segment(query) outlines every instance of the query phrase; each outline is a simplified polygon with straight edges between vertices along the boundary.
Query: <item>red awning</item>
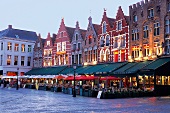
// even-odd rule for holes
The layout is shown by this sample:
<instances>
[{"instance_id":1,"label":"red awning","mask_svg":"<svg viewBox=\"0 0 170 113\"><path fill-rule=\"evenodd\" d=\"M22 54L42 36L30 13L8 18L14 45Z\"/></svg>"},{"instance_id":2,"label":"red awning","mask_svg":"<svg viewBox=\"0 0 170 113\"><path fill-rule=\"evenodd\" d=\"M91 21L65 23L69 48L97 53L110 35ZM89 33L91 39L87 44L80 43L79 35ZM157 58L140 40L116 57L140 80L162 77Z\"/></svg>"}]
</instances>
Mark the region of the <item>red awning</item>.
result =
<instances>
[{"instance_id":1,"label":"red awning","mask_svg":"<svg viewBox=\"0 0 170 113\"><path fill-rule=\"evenodd\" d=\"M64 76L60 75L56 76L53 78L59 80L66 78Z\"/></svg>"},{"instance_id":2,"label":"red awning","mask_svg":"<svg viewBox=\"0 0 170 113\"><path fill-rule=\"evenodd\" d=\"M110 76L106 76L108 77L103 77L99 79L101 80L119 80L121 79L116 77Z\"/></svg>"}]
</instances>

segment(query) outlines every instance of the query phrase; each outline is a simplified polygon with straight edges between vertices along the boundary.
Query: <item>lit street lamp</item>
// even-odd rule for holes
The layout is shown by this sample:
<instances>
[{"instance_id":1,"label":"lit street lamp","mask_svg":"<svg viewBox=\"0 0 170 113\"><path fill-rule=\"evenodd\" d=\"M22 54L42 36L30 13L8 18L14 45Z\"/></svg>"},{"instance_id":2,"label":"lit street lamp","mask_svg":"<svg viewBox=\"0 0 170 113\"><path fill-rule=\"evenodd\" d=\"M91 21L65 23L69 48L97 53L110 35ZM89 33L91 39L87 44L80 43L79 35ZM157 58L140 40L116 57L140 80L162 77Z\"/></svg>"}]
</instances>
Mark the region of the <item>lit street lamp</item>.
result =
<instances>
[{"instance_id":1,"label":"lit street lamp","mask_svg":"<svg viewBox=\"0 0 170 113\"><path fill-rule=\"evenodd\" d=\"M75 84L75 75L76 65L75 64L73 65L74 71L74 88L73 93L73 97L76 97L76 93Z\"/></svg>"},{"instance_id":2,"label":"lit street lamp","mask_svg":"<svg viewBox=\"0 0 170 113\"><path fill-rule=\"evenodd\" d=\"M17 91L19 87L18 86L18 77L19 71L18 73L19 68L17 68L17 78L16 85L16 89Z\"/></svg>"}]
</instances>

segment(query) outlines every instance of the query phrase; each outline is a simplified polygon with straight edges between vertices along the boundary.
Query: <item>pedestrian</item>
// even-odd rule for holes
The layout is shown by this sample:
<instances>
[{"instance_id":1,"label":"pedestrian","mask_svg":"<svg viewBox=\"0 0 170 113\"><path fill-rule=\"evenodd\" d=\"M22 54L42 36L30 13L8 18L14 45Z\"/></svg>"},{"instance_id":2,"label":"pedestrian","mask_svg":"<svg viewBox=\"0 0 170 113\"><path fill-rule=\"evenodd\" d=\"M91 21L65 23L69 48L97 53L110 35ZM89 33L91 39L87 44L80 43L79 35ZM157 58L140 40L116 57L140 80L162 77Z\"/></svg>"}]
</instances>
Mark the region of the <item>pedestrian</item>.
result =
<instances>
[{"instance_id":1,"label":"pedestrian","mask_svg":"<svg viewBox=\"0 0 170 113\"><path fill-rule=\"evenodd\" d=\"M7 80L6 83L6 87L9 88L9 80Z\"/></svg>"},{"instance_id":2,"label":"pedestrian","mask_svg":"<svg viewBox=\"0 0 170 113\"><path fill-rule=\"evenodd\" d=\"M1 82L1 88L4 88L4 79L2 79Z\"/></svg>"}]
</instances>

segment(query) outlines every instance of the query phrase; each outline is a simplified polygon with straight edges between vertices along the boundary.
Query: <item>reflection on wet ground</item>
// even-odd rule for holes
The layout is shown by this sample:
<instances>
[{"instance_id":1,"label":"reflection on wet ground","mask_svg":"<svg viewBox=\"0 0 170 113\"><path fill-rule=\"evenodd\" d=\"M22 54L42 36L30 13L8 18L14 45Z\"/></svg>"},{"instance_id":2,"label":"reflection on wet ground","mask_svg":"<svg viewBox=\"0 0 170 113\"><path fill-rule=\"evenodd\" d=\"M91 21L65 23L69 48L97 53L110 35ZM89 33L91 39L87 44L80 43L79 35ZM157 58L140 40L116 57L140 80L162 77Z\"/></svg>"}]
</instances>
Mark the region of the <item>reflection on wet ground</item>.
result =
<instances>
[{"instance_id":1,"label":"reflection on wet ground","mask_svg":"<svg viewBox=\"0 0 170 113\"><path fill-rule=\"evenodd\" d=\"M152 112L157 113L169 113L170 111L170 99L168 98L160 98L156 97L146 98L138 98L118 99L101 99L86 97L78 96L75 98L70 95L60 93L44 91L40 91L28 89L21 89L17 90L13 89L0 89L0 113L53 113L123 113L121 112L128 113L148 113Z\"/></svg>"}]
</instances>

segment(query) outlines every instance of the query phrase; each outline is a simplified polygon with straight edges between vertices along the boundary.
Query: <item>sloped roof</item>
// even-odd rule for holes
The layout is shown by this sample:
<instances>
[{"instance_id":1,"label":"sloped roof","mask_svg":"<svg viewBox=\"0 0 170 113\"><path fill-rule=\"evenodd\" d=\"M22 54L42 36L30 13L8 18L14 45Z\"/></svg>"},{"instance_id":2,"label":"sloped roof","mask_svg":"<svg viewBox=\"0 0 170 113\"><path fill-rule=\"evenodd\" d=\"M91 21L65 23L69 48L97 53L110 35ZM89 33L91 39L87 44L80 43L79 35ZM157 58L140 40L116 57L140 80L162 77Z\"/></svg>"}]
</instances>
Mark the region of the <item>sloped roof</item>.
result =
<instances>
[{"instance_id":1,"label":"sloped roof","mask_svg":"<svg viewBox=\"0 0 170 113\"><path fill-rule=\"evenodd\" d=\"M57 35L56 34L52 34L54 35L51 37L52 44L54 45L55 41Z\"/></svg>"},{"instance_id":2,"label":"sloped roof","mask_svg":"<svg viewBox=\"0 0 170 113\"><path fill-rule=\"evenodd\" d=\"M80 29L80 33L81 33L83 39L84 39L86 34L87 30Z\"/></svg>"},{"instance_id":3,"label":"sloped roof","mask_svg":"<svg viewBox=\"0 0 170 113\"><path fill-rule=\"evenodd\" d=\"M69 36L71 42L71 39L74 33L75 29L76 28L66 27L67 32Z\"/></svg>"},{"instance_id":4,"label":"sloped roof","mask_svg":"<svg viewBox=\"0 0 170 113\"><path fill-rule=\"evenodd\" d=\"M0 38L5 37L16 38L24 40L36 41L38 38L37 34L35 33L37 32L23 30L17 29L10 28L0 31Z\"/></svg>"},{"instance_id":5,"label":"sloped roof","mask_svg":"<svg viewBox=\"0 0 170 113\"><path fill-rule=\"evenodd\" d=\"M43 48L46 40L46 39L41 38L42 44Z\"/></svg>"},{"instance_id":6,"label":"sloped roof","mask_svg":"<svg viewBox=\"0 0 170 113\"><path fill-rule=\"evenodd\" d=\"M93 26L97 35L98 35L98 31L100 27L101 26L97 24L93 24Z\"/></svg>"},{"instance_id":7,"label":"sloped roof","mask_svg":"<svg viewBox=\"0 0 170 113\"><path fill-rule=\"evenodd\" d=\"M110 27L112 28L115 20L114 18L108 18L107 16L107 18L109 22Z\"/></svg>"},{"instance_id":8,"label":"sloped roof","mask_svg":"<svg viewBox=\"0 0 170 113\"><path fill-rule=\"evenodd\" d=\"M129 26L129 24L130 18L128 17L130 16L125 16L126 21Z\"/></svg>"}]
</instances>

